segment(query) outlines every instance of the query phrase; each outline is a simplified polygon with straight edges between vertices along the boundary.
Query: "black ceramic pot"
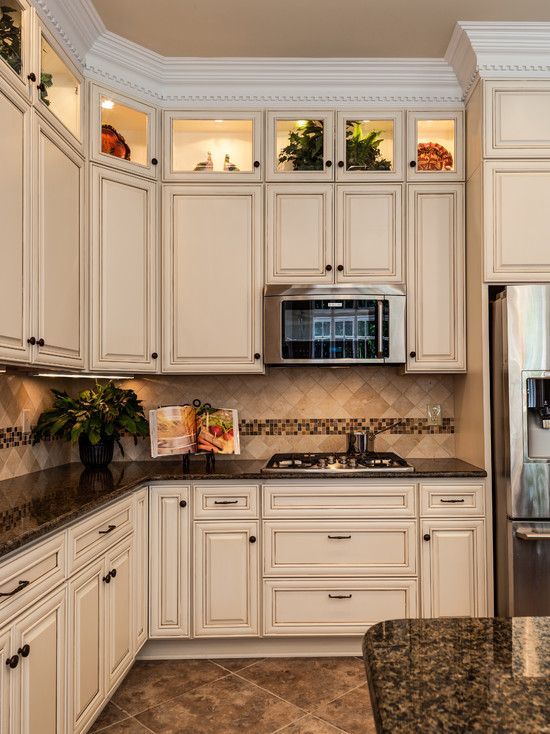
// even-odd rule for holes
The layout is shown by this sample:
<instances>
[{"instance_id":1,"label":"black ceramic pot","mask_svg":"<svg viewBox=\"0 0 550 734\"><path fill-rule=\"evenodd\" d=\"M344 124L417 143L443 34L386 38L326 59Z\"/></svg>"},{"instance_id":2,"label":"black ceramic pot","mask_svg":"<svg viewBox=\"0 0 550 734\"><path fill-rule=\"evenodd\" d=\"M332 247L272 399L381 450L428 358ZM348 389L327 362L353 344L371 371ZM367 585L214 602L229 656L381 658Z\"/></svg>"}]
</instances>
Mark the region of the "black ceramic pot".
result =
<instances>
[{"instance_id":1,"label":"black ceramic pot","mask_svg":"<svg viewBox=\"0 0 550 734\"><path fill-rule=\"evenodd\" d=\"M89 468L100 468L105 467L113 460L114 443L114 439L107 438L94 445L91 444L87 436L83 435L79 437L79 449L80 459L83 465Z\"/></svg>"}]
</instances>

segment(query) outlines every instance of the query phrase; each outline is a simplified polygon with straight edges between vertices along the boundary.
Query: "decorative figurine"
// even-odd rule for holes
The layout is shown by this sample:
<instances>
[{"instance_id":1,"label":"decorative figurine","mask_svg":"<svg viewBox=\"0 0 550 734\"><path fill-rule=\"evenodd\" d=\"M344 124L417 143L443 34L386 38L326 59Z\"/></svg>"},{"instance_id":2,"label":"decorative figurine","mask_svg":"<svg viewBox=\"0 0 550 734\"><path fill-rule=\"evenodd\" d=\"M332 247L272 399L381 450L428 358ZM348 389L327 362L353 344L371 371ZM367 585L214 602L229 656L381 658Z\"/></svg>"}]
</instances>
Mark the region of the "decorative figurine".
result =
<instances>
[{"instance_id":1,"label":"decorative figurine","mask_svg":"<svg viewBox=\"0 0 550 734\"><path fill-rule=\"evenodd\" d=\"M208 152L206 161L201 161L195 166L194 171L213 171L213 163L212 159L211 152Z\"/></svg>"},{"instance_id":2,"label":"decorative figurine","mask_svg":"<svg viewBox=\"0 0 550 734\"><path fill-rule=\"evenodd\" d=\"M237 165L231 162L230 161L230 156L226 152L224 160L224 169L222 170L229 172L237 172L240 170L237 166Z\"/></svg>"}]
</instances>

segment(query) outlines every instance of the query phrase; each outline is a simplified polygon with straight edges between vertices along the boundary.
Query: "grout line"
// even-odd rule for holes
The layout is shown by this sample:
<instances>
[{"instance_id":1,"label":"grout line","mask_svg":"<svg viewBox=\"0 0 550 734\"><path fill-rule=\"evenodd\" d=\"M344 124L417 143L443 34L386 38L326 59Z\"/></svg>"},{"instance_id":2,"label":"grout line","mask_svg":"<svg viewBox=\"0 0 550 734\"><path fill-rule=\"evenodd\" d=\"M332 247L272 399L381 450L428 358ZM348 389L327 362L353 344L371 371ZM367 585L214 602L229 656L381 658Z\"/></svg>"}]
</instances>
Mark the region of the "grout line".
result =
<instances>
[{"instance_id":1,"label":"grout line","mask_svg":"<svg viewBox=\"0 0 550 734\"><path fill-rule=\"evenodd\" d=\"M234 676L237 677L243 681L250 684L284 702L284 703L289 704L302 711L306 714L310 714L311 712L296 704L286 699L270 690L258 684L253 681L249 680L243 676L238 675L237 673L233 673Z\"/></svg>"},{"instance_id":2,"label":"grout line","mask_svg":"<svg viewBox=\"0 0 550 734\"><path fill-rule=\"evenodd\" d=\"M134 717L129 717L133 720L147 732L149 732L151 734L156 734L154 731L145 725L140 721Z\"/></svg>"},{"instance_id":3,"label":"grout line","mask_svg":"<svg viewBox=\"0 0 550 734\"><path fill-rule=\"evenodd\" d=\"M362 687L367 685L367 682L364 682L360 684L351 688L344 692L345 693L340 694L334 698L324 702L324 703L319 705L327 705L336 701L354 691ZM369 701L370 699L370 694L369 696Z\"/></svg>"},{"instance_id":4,"label":"grout line","mask_svg":"<svg viewBox=\"0 0 550 734\"><path fill-rule=\"evenodd\" d=\"M243 666L237 670L233 671L226 667L215 659L207 659L212 663L220 667L224 670L230 673L237 673L241 671L251 667L256 664L263 661L266 658L253 658L249 664Z\"/></svg>"},{"instance_id":5,"label":"grout line","mask_svg":"<svg viewBox=\"0 0 550 734\"><path fill-rule=\"evenodd\" d=\"M280 732L284 731L285 728L292 726L299 723L301 721L302 721L308 717L308 714L304 714L304 715L291 722L280 727L273 731L269 733L272 734L277 734Z\"/></svg>"}]
</instances>

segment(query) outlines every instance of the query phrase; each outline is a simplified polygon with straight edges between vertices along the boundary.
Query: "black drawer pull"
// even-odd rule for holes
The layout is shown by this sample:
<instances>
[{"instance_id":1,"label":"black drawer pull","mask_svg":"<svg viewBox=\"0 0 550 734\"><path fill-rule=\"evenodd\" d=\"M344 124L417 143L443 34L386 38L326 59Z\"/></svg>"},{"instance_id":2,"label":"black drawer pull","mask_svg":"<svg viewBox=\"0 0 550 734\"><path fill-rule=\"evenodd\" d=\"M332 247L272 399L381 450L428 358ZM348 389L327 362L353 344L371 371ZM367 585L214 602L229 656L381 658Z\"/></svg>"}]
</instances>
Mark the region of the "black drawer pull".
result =
<instances>
[{"instance_id":1,"label":"black drawer pull","mask_svg":"<svg viewBox=\"0 0 550 734\"><path fill-rule=\"evenodd\" d=\"M352 598L352 594L330 594L329 592L328 597L332 599L348 599Z\"/></svg>"},{"instance_id":2,"label":"black drawer pull","mask_svg":"<svg viewBox=\"0 0 550 734\"><path fill-rule=\"evenodd\" d=\"M111 572L110 572L105 576L103 578L103 582L108 583L106 584L110 583L111 577Z\"/></svg>"},{"instance_id":3,"label":"black drawer pull","mask_svg":"<svg viewBox=\"0 0 550 734\"><path fill-rule=\"evenodd\" d=\"M24 646L18 649L18 654L23 658L27 658L30 653L30 646L29 644L25 644Z\"/></svg>"},{"instance_id":4,"label":"black drawer pull","mask_svg":"<svg viewBox=\"0 0 550 734\"><path fill-rule=\"evenodd\" d=\"M113 524L110 524L107 530L102 530L98 531L100 535L101 534L107 534L113 531L117 526Z\"/></svg>"},{"instance_id":5,"label":"black drawer pull","mask_svg":"<svg viewBox=\"0 0 550 734\"><path fill-rule=\"evenodd\" d=\"M462 503L466 502L464 498L457 498L455 499L440 499L441 504L442 503L446 503L453 504Z\"/></svg>"},{"instance_id":6,"label":"black drawer pull","mask_svg":"<svg viewBox=\"0 0 550 734\"><path fill-rule=\"evenodd\" d=\"M115 568L110 571L111 578L115 578L117 574L117 572Z\"/></svg>"},{"instance_id":7,"label":"black drawer pull","mask_svg":"<svg viewBox=\"0 0 550 734\"><path fill-rule=\"evenodd\" d=\"M327 535L328 539L335 539L339 540L344 539L351 539L352 536L350 535Z\"/></svg>"},{"instance_id":8,"label":"black drawer pull","mask_svg":"<svg viewBox=\"0 0 550 734\"><path fill-rule=\"evenodd\" d=\"M235 499L233 500L216 500L215 499L214 504L219 505L225 505L238 504L239 500Z\"/></svg>"},{"instance_id":9,"label":"black drawer pull","mask_svg":"<svg viewBox=\"0 0 550 734\"><path fill-rule=\"evenodd\" d=\"M27 580L20 580L17 587L10 592L5 593L0 593L0 597L10 597L16 594L28 586L31 583Z\"/></svg>"},{"instance_id":10,"label":"black drawer pull","mask_svg":"<svg viewBox=\"0 0 550 734\"><path fill-rule=\"evenodd\" d=\"M19 657L18 655L14 655L12 656L6 660L6 664L9 668L14 669L17 667L19 661Z\"/></svg>"}]
</instances>

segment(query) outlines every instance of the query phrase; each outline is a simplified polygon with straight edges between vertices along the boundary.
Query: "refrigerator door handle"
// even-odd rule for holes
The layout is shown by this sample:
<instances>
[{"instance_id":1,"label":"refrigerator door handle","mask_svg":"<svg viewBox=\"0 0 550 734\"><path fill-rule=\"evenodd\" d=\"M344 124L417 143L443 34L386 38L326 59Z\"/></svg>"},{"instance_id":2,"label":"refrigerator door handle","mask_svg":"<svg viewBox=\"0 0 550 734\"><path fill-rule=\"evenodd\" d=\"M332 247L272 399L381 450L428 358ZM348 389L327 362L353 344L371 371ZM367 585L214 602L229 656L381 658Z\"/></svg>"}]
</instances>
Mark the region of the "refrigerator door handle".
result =
<instances>
[{"instance_id":1,"label":"refrigerator door handle","mask_svg":"<svg viewBox=\"0 0 550 734\"><path fill-rule=\"evenodd\" d=\"M523 530L518 530L515 536L523 540L550 540L550 532L534 532Z\"/></svg>"}]
</instances>

